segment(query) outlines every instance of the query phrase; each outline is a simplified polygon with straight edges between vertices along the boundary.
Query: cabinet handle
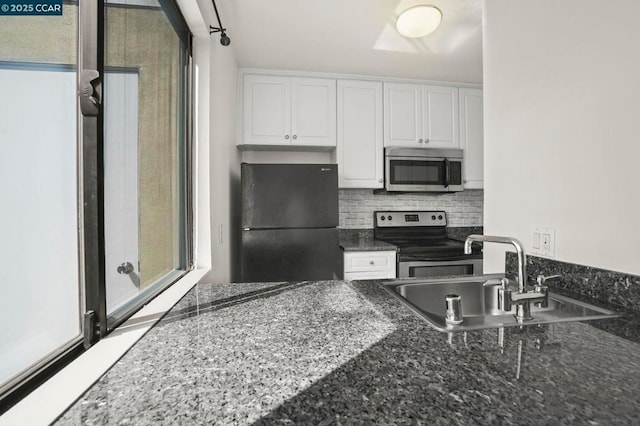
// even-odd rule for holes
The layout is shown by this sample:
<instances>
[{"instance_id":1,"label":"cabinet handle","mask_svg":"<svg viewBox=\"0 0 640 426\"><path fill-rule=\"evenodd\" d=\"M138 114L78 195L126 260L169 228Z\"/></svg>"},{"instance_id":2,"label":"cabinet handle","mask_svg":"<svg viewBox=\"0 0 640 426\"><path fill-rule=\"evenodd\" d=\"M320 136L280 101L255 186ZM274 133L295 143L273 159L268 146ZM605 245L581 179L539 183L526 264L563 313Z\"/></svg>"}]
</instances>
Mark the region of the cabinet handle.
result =
<instances>
[{"instance_id":1,"label":"cabinet handle","mask_svg":"<svg viewBox=\"0 0 640 426\"><path fill-rule=\"evenodd\" d=\"M289 135L285 135L285 139L289 139Z\"/></svg>"},{"instance_id":2,"label":"cabinet handle","mask_svg":"<svg viewBox=\"0 0 640 426\"><path fill-rule=\"evenodd\" d=\"M423 140L421 139L418 140L419 143L423 143Z\"/></svg>"},{"instance_id":3,"label":"cabinet handle","mask_svg":"<svg viewBox=\"0 0 640 426\"><path fill-rule=\"evenodd\" d=\"M297 135L293 135L292 139L293 137L293 139L297 139Z\"/></svg>"},{"instance_id":4,"label":"cabinet handle","mask_svg":"<svg viewBox=\"0 0 640 426\"><path fill-rule=\"evenodd\" d=\"M381 178L379 178L378 181L379 183L383 183L383 179Z\"/></svg>"},{"instance_id":5,"label":"cabinet handle","mask_svg":"<svg viewBox=\"0 0 640 426\"><path fill-rule=\"evenodd\" d=\"M374 265L375 264L373 260L369 262L370 265Z\"/></svg>"},{"instance_id":6,"label":"cabinet handle","mask_svg":"<svg viewBox=\"0 0 640 426\"><path fill-rule=\"evenodd\" d=\"M426 140L425 138L425 143L429 143L430 139L428 137Z\"/></svg>"}]
</instances>

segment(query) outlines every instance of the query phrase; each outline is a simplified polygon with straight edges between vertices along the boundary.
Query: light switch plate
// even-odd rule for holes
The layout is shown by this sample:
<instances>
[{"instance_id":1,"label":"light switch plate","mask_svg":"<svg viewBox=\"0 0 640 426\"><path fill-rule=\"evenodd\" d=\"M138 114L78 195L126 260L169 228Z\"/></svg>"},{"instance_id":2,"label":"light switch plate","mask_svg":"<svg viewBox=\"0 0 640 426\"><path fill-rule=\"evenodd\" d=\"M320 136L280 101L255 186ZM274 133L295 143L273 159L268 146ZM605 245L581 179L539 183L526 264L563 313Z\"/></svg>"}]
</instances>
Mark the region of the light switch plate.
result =
<instances>
[{"instance_id":1,"label":"light switch plate","mask_svg":"<svg viewBox=\"0 0 640 426\"><path fill-rule=\"evenodd\" d=\"M532 254L535 254L539 256L551 258L555 258L555 229L552 228L536 227L533 233Z\"/></svg>"},{"instance_id":2,"label":"light switch plate","mask_svg":"<svg viewBox=\"0 0 640 426\"><path fill-rule=\"evenodd\" d=\"M541 240L540 234L539 232L535 232L533 233L533 237L532 248L535 250L539 250L540 248L540 238Z\"/></svg>"}]
</instances>

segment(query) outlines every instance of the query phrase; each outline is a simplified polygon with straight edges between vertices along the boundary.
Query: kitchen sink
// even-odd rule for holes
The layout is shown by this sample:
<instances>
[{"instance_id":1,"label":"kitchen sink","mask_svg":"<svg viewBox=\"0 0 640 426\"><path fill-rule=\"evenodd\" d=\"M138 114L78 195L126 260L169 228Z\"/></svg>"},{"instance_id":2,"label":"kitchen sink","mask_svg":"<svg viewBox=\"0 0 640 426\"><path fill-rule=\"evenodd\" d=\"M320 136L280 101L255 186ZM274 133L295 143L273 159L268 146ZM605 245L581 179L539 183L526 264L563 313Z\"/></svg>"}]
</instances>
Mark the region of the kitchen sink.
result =
<instances>
[{"instance_id":1,"label":"kitchen sink","mask_svg":"<svg viewBox=\"0 0 640 426\"><path fill-rule=\"evenodd\" d=\"M515 316L515 306L511 306L511 311L506 312L499 309L498 294L498 285L485 286L486 281L497 281L505 275L483 275L446 278L438 278L419 280L401 280L384 282L383 287L439 331L457 331L534 324L590 320L617 317L618 313L557 294L549 292L547 306L543 307L535 303L530 304L532 319L519 323ZM446 297L453 294L459 295L461 302L462 323L454 325L446 323ZM512 291L518 291L513 286Z\"/></svg>"}]
</instances>

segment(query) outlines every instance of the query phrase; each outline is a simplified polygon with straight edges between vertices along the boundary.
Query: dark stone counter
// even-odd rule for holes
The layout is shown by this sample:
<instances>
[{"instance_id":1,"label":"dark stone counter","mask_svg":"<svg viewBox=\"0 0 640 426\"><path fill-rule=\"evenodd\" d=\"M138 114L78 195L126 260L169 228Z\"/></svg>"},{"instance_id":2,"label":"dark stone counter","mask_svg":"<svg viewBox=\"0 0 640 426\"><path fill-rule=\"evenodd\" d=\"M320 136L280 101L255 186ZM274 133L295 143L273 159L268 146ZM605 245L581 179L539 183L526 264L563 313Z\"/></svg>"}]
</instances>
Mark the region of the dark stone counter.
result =
<instances>
[{"instance_id":1,"label":"dark stone counter","mask_svg":"<svg viewBox=\"0 0 640 426\"><path fill-rule=\"evenodd\" d=\"M397 251L397 247L395 245L374 239L373 234L373 229L340 229L340 244L344 251Z\"/></svg>"},{"instance_id":2,"label":"dark stone counter","mask_svg":"<svg viewBox=\"0 0 640 426\"><path fill-rule=\"evenodd\" d=\"M197 285L135 346L61 417L57 424L154 424L518 424L640 424L640 343L595 326L612 320L550 324L447 334L436 331L384 291L376 281ZM638 326L634 315L617 320L613 327Z\"/></svg>"},{"instance_id":3,"label":"dark stone counter","mask_svg":"<svg viewBox=\"0 0 640 426\"><path fill-rule=\"evenodd\" d=\"M475 226L473 227L447 227L447 237L456 240L464 242L469 235L474 234L483 234L483 226Z\"/></svg>"}]
</instances>

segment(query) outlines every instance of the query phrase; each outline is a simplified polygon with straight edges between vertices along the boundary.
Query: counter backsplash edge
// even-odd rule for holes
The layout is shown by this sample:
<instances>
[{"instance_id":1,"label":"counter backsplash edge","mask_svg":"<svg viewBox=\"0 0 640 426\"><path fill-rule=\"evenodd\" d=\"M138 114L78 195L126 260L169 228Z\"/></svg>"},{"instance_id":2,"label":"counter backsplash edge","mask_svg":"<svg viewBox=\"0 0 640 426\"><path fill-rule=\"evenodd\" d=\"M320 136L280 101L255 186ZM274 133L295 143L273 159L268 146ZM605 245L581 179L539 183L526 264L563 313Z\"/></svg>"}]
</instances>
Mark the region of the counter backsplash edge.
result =
<instances>
[{"instance_id":1,"label":"counter backsplash edge","mask_svg":"<svg viewBox=\"0 0 640 426\"><path fill-rule=\"evenodd\" d=\"M455 240L464 241L468 235L475 234L483 234L483 226L460 226L458 227L447 227L447 237ZM339 228L340 238L341 240L354 241L365 239L373 239L374 234L374 230L370 228L349 229Z\"/></svg>"},{"instance_id":2,"label":"counter backsplash edge","mask_svg":"<svg viewBox=\"0 0 640 426\"><path fill-rule=\"evenodd\" d=\"M533 283L536 277L541 274L546 276L561 275L560 279L547 281L547 284L551 290L555 289L567 291L609 304L640 312L640 276L602 269L550 259L527 255L527 271L528 279ZM517 255L512 252L507 252L505 262L505 272L510 275L514 275L517 270Z\"/></svg>"}]
</instances>

